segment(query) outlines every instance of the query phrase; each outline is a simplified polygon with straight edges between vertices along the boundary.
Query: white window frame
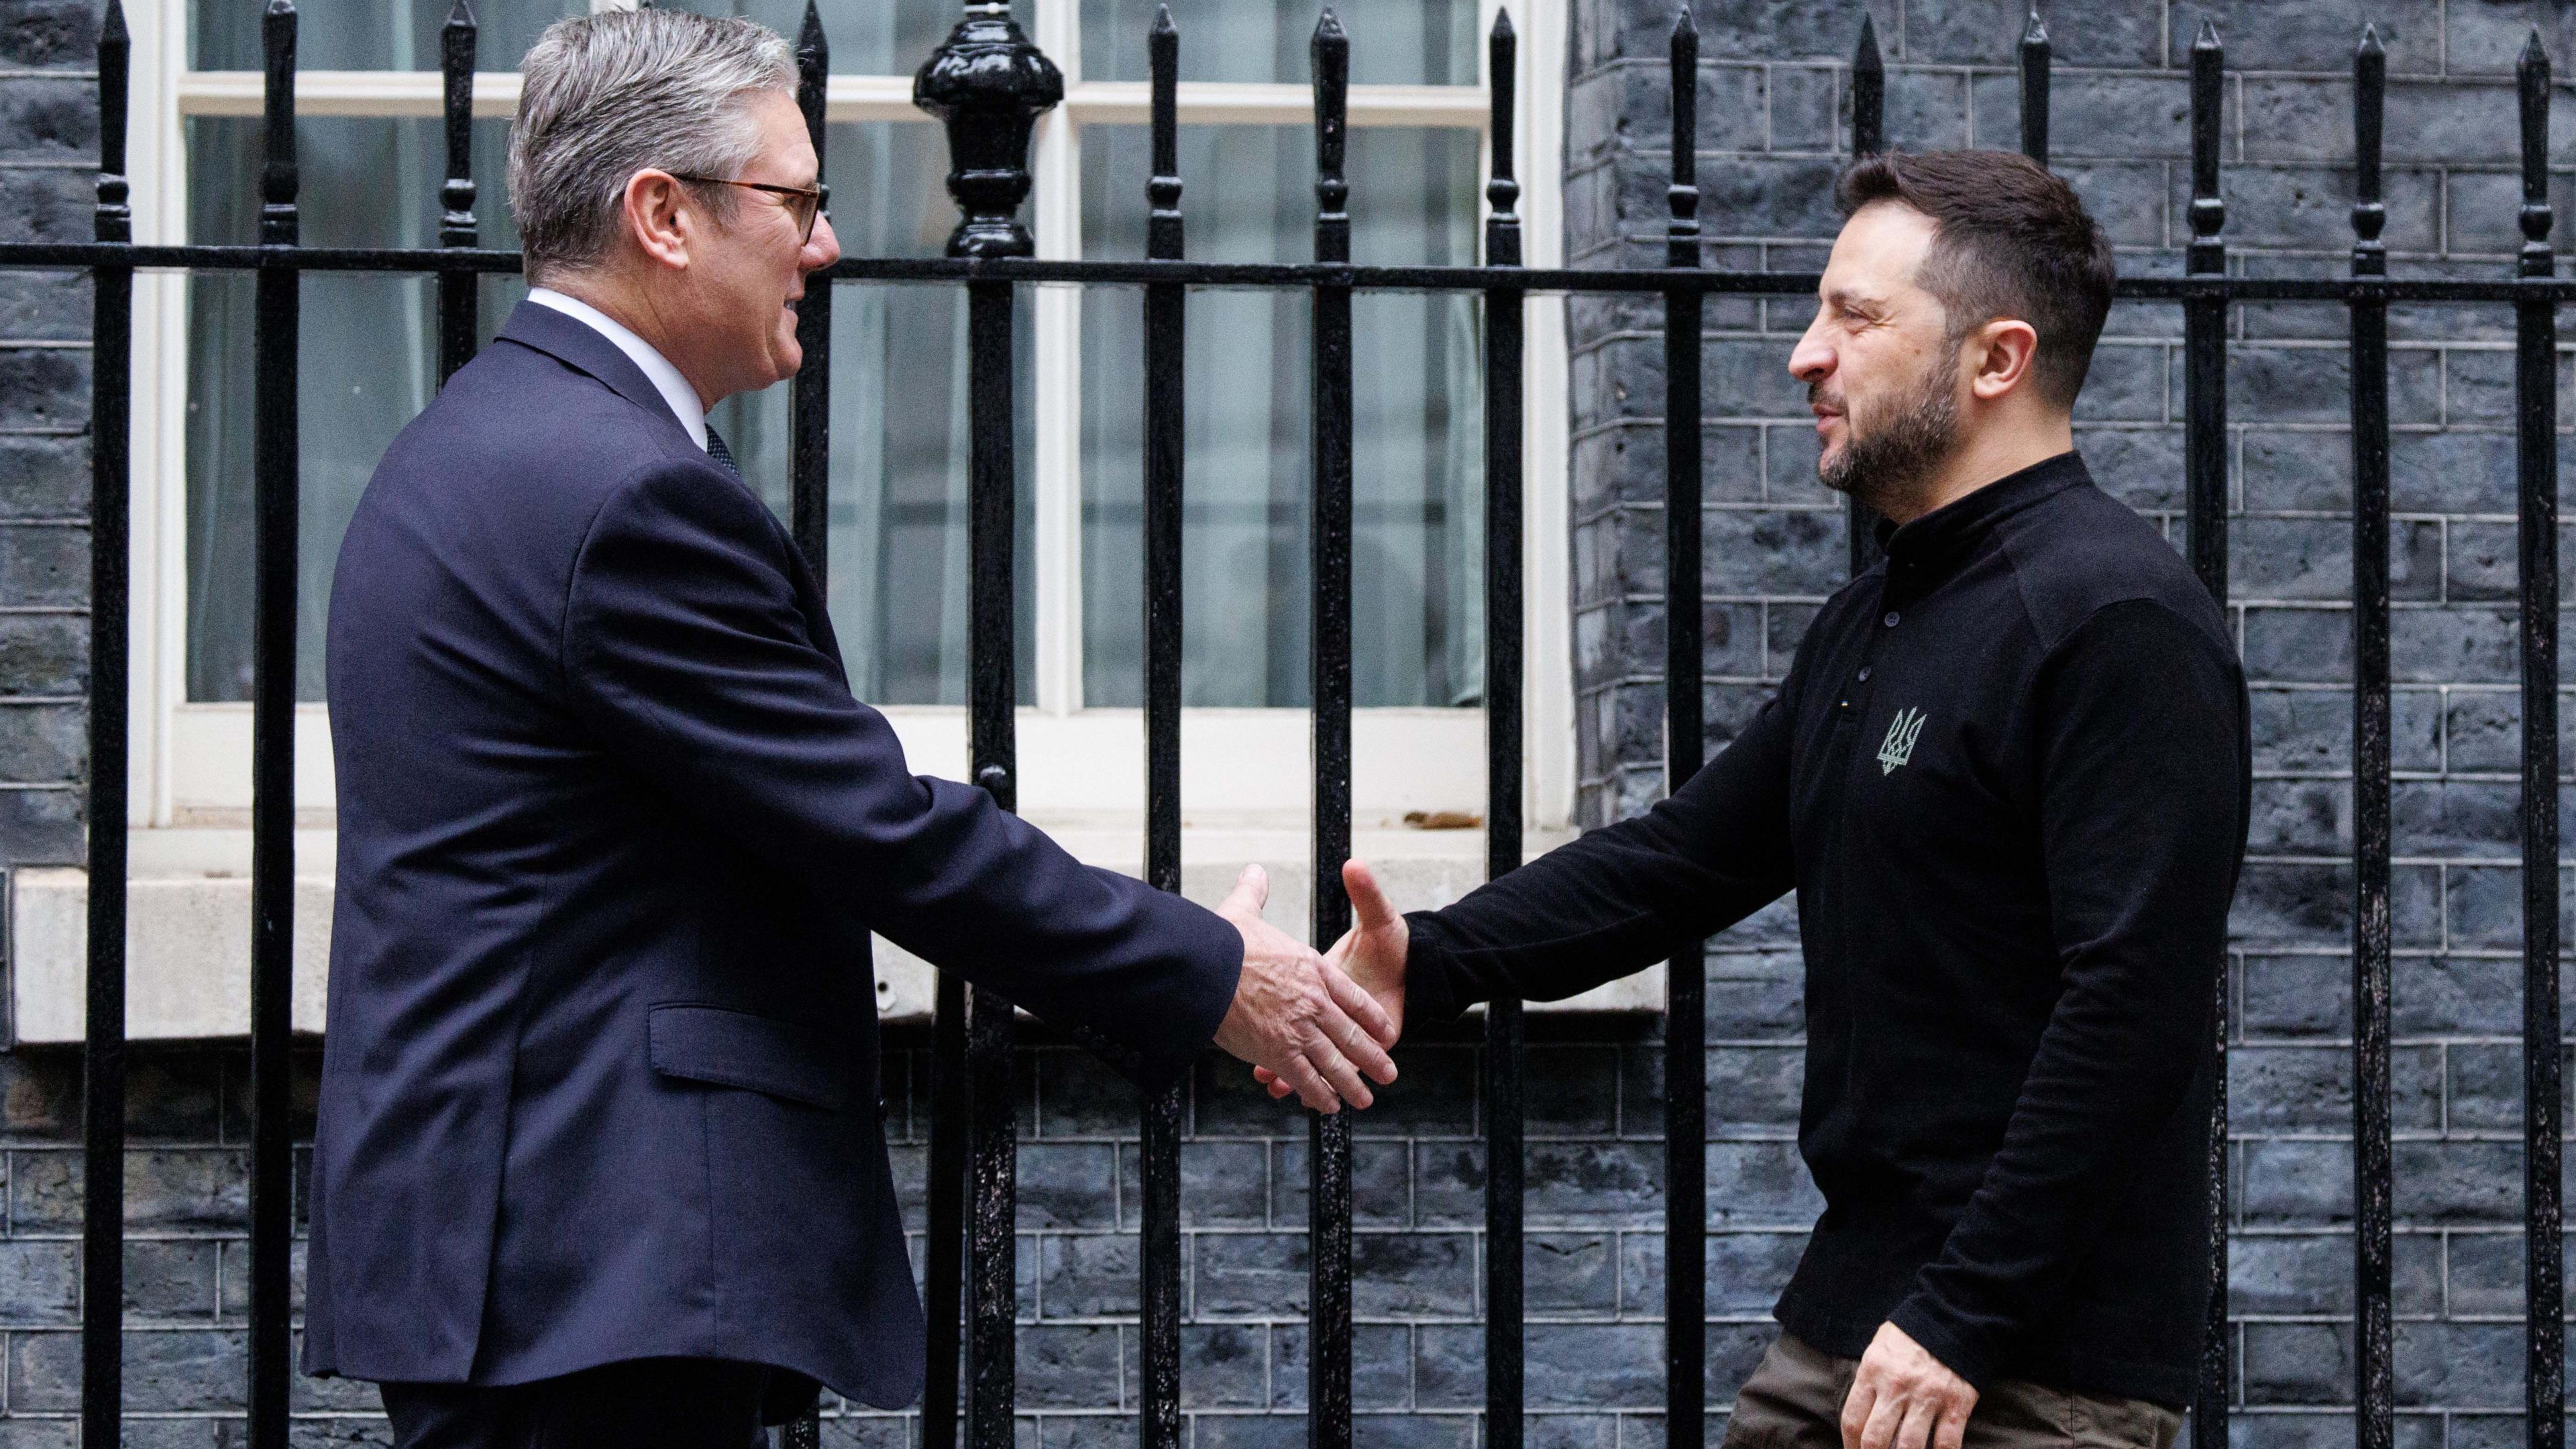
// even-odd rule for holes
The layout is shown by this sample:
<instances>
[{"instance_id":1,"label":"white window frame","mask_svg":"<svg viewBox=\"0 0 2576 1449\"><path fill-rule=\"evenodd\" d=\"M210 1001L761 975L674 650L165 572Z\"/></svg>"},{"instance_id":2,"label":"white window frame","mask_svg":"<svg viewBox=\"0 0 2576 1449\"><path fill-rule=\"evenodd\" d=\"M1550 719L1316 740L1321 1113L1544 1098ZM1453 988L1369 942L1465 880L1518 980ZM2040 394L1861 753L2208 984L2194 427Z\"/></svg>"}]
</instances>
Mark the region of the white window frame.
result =
<instances>
[{"instance_id":1,"label":"white window frame","mask_svg":"<svg viewBox=\"0 0 2576 1449\"><path fill-rule=\"evenodd\" d=\"M186 701L186 283L177 273L139 273L134 326L131 825L236 829L248 821L251 707ZM1082 707L1079 287L1047 285L1034 295L1035 703L1018 711L1022 809L1048 821L1134 821L1144 801L1141 710ZM1569 598L1567 359L1562 299L1528 299L1524 423L1525 818L1542 831L1565 826L1575 797ZM138 242L186 241L186 117L259 114L262 78L255 72L191 72L186 65L190 0L148 0L134 6L130 158ZM1292 823L1308 813L1309 714L1303 709L1192 709L1184 712L1184 798L1191 822ZM1482 709L1383 708L1354 711L1354 825L1391 826L1413 809L1482 809L1485 797ZM1080 256L1080 127L1148 120L1146 84L1081 79L1077 0L1033 0L1033 39L1066 71L1067 101L1040 120L1032 158L1040 257ZM1525 261L1536 268L1560 265L1565 0L1514 0L1521 45L1517 116ZM437 116L441 109L436 72L304 72L298 76L298 115ZM1485 129L1488 107L1482 40L1476 86L1351 86L1350 124ZM1299 124L1311 119L1311 91L1303 84L1184 83L1178 92L1181 122ZM962 707L888 707L916 770L962 777L967 748ZM827 119L935 124L911 105L909 76L833 75L828 88ZM318 703L297 711L298 815L327 826L334 798L327 716ZM518 97L515 72L480 72L474 81L477 116L508 117ZM1501 0L1480 0L1481 37Z\"/></svg>"}]
</instances>

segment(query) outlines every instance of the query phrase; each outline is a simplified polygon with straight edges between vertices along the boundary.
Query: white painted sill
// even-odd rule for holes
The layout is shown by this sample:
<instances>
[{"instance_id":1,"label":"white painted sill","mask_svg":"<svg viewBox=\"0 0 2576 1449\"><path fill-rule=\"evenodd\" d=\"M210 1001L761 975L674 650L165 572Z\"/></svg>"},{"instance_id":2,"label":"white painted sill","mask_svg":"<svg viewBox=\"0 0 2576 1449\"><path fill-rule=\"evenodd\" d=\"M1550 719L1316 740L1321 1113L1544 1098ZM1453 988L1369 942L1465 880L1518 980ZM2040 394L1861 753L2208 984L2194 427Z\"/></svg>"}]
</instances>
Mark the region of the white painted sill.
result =
<instances>
[{"instance_id":1,"label":"white painted sill","mask_svg":"<svg viewBox=\"0 0 2576 1449\"><path fill-rule=\"evenodd\" d=\"M249 1032L249 838L246 829L168 828L130 831L127 1034L135 1040L240 1037ZM12 1018L20 1044L78 1042L85 1033L86 873L76 869L21 868L12 881ZM1263 863L1273 882L1266 918L1303 935L1310 896L1307 832L1302 821L1291 824L1192 825L1184 833L1184 894L1211 905L1225 894L1244 862ZM1398 909L1432 908L1452 902L1484 879L1483 831L1380 829L1355 832L1354 853L1372 863ZM293 1022L299 1032L323 1029L336 833L328 829L296 833ZM876 962L879 1015L890 1023L927 1020L935 993L931 966L879 937ZM1142 831L1131 825L1041 820L1058 840L1085 861L1134 872L1142 859ZM1660 965L1563 1002L1531 1004L1532 1012L1662 1010L1665 972ZM1532 832L1532 855L1570 839L1566 832Z\"/></svg>"}]
</instances>

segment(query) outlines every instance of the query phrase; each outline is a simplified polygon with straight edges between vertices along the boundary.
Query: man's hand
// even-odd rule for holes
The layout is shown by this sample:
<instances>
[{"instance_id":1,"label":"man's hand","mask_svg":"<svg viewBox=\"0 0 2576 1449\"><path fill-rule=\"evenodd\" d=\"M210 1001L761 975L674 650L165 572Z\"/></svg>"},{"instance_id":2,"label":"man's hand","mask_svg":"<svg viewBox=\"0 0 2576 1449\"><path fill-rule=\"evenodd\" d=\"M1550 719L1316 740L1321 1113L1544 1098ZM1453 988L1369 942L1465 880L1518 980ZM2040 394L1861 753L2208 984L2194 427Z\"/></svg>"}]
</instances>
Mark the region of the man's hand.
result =
<instances>
[{"instance_id":1,"label":"man's hand","mask_svg":"<svg viewBox=\"0 0 2576 1449\"><path fill-rule=\"evenodd\" d=\"M1329 965L1347 974L1372 999L1390 1024L1381 1042L1389 1048L1399 1039L1404 1011L1405 968L1409 945L1409 929L1388 903L1367 865L1356 859L1346 861L1341 874L1354 911L1355 923L1325 956ZM1288 1095L1292 1085L1264 1067L1256 1066L1254 1075L1276 1098Z\"/></svg>"},{"instance_id":2,"label":"man's hand","mask_svg":"<svg viewBox=\"0 0 2576 1449\"><path fill-rule=\"evenodd\" d=\"M1979 1392L1892 1323L1882 1323L1861 1361L1839 1419L1844 1449L1927 1449L1961 1449L1965 1429Z\"/></svg>"},{"instance_id":3,"label":"man's hand","mask_svg":"<svg viewBox=\"0 0 2576 1449\"><path fill-rule=\"evenodd\" d=\"M1396 1041L1396 1023L1374 999L1303 943L1264 922L1260 913L1267 894L1266 872L1248 865L1218 911L1242 933L1246 950L1235 998L1215 1037L1215 1044L1281 1083L1274 1096L1294 1091L1307 1106L1329 1115L1344 1101L1364 1109L1374 1101L1363 1074L1381 1084L1393 1083L1398 1071L1384 1049Z\"/></svg>"}]
</instances>

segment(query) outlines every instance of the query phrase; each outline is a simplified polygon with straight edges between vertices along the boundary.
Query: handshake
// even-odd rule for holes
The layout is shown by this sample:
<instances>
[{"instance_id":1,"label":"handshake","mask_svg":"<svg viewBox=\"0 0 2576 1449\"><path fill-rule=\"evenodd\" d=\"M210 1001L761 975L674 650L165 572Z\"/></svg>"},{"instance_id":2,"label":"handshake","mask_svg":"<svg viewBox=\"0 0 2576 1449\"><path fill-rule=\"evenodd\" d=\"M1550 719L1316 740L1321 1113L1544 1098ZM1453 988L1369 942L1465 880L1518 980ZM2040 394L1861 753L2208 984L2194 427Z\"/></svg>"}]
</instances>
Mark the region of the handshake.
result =
<instances>
[{"instance_id":1,"label":"handshake","mask_svg":"<svg viewBox=\"0 0 2576 1449\"><path fill-rule=\"evenodd\" d=\"M1218 1047L1254 1066L1254 1075L1276 1099L1295 1093L1306 1106L1329 1115L1346 1103L1364 1109L1374 1102L1369 1083L1392 1084L1398 1073L1387 1051L1399 1040L1404 1010L1404 972L1409 934L1363 863L1346 861L1342 875L1356 922L1324 955L1261 919L1268 878L1259 865L1247 866L1217 911L1244 935L1244 961L1234 999L1213 1040Z\"/></svg>"}]
</instances>

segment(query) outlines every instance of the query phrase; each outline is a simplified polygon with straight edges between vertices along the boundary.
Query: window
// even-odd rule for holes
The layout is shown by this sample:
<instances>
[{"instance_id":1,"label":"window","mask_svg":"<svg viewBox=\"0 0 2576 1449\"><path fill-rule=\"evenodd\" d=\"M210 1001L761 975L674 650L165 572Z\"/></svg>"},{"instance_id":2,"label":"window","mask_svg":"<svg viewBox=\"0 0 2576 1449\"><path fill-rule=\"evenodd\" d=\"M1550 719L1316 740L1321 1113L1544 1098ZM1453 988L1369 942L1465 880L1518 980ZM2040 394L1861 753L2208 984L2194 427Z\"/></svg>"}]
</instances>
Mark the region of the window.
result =
<instances>
[{"instance_id":1,"label":"window","mask_svg":"<svg viewBox=\"0 0 2576 1449\"><path fill-rule=\"evenodd\" d=\"M1356 307L1362 411L1357 421L1359 823L1417 807L1476 808L1482 797L1482 482L1478 303L1471 297L1363 294ZM1133 289L1022 288L1018 337L1023 805L1042 817L1128 812L1141 805L1140 301ZM1193 813L1295 814L1303 810L1307 518L1306 299L1208 291L1190 302L1186 684ZM138 370L138 549L152 582L138 597L138 733L149 824L220 822L248 804L250 279L209 275L146 282ZM835 284L830 549L833 611L856 691L894 716L921 769L962 773L966 651L964 298L955 287ZM1495 0L1376 0L1351 6L1354 248L1359 261L1467 263L1479 255L1486 145L1482 42ZM298 37L302 234L312 244L432 245L443 165L435 72L448 0L389 0L373 7L311 7ZM1192 257L1297 260L1311 255L1313 154L1306 47L1316 13L1306 0L1174 0L1181 31L1184 202ZM320 700L322 626L338 538L379 453L436 389L430 281L308 273L303 283L300 697ZM135 114L169 126L136 142L138 221L144 240L249 241L257 221L259 7L204 0L160 0L158 37L139 34ZM833 65L825 153L833 223L850 255L937 255L954 221L942 130L909 105L910 74L956 20L951 0L837 0L821 7ZM1039 127L1030 218L1044 256L1141 256L1146 167L1143 38L1155 0L1018 0L1019 21L1067 72L1068 100ZM1562 332L1552 303L1531 309L1529 485L1533 820L1561 821L1571 794L1564 591ZM501 179L516 59L547 23L605 0L482 0L475 165L482 243L515 246ZM1513 0L1522 48L1524 214L1533 266L1556 257L1555 126L1562 68L1560 0ZM786 387L726 402L713 414L752 478L786 508ZM298 732L301 803L328 812L328 739L317 703ZM794 32L804 0L683 0ZM485 280L486 336L525 291L515 278Z\"/></svg>"}]
</instances>

